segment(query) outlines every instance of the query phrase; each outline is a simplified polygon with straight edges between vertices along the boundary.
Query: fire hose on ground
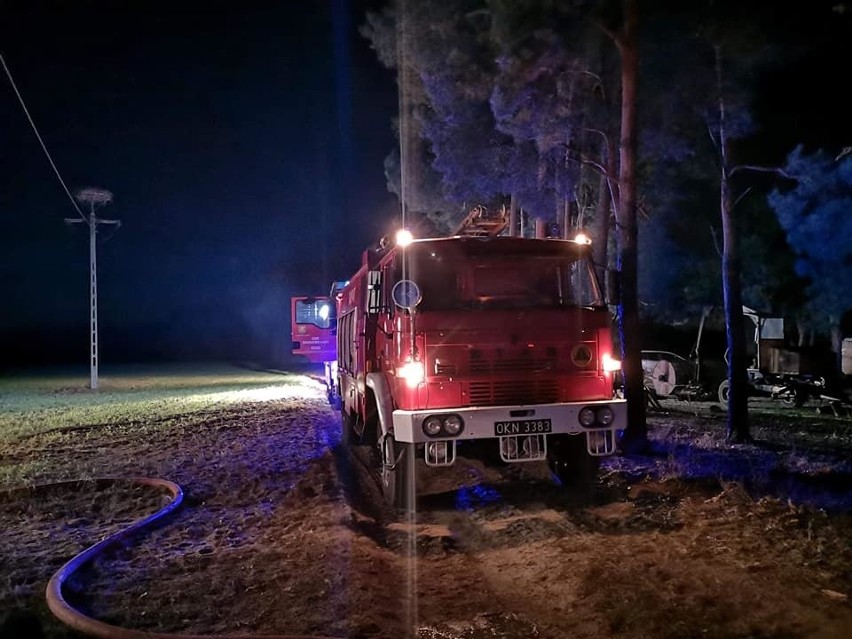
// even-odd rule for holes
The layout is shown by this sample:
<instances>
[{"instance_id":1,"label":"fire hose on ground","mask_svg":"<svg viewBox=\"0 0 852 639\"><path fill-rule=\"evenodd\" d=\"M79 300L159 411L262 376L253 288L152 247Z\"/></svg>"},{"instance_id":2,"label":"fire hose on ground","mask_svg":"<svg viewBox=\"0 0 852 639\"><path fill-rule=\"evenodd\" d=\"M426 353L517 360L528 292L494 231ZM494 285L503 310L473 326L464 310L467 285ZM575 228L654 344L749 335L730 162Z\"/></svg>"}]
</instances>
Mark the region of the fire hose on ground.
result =
<instances>
[{"instance_id":1,"label":"fire hose on ground","mask_svg":"<svg viewBox=\"0 0 852 639\"><path fill-rule=\"evenodd\" d=\"M180 507L183 501L183 491L178 484L164 479L139 477L135 478L116 478L108 477L89 480L74 480L34 486L26 490L93 483L100 485L122 482L128 482L167 490L171 494L172 500L159 510L108 536L74 557L53 574L46 589L46 598L51 613L66 625L83 634L104 639L320 639L330 639L334 638L303 635L251 635L243 634L209 635L162 633L150 632L112 625L88 616L70 605L63 596L63 585L81 567L91 562L99 555L127 540L144 529L148 529Z\"/></svg>"}]
</instances>

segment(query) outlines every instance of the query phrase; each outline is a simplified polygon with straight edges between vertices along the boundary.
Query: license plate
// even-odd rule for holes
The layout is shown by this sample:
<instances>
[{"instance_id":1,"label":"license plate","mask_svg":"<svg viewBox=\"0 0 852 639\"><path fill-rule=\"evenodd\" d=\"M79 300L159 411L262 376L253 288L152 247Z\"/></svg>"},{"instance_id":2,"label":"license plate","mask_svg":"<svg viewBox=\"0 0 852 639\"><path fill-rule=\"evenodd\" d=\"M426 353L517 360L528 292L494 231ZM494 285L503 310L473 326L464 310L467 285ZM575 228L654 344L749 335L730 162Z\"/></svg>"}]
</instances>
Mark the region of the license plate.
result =
<instances>
[{"instance_id":1,"label":"license plate","mask_svg":"<svg viewBox=\"0 0 852 639\"><path fill-rule=\"evenodd\" d=\"M537 420L511 420L495 422L494 428L495 436L512 436L548 433L552 431L551 419L539 419Z\"/></svg>"}]
</instances>

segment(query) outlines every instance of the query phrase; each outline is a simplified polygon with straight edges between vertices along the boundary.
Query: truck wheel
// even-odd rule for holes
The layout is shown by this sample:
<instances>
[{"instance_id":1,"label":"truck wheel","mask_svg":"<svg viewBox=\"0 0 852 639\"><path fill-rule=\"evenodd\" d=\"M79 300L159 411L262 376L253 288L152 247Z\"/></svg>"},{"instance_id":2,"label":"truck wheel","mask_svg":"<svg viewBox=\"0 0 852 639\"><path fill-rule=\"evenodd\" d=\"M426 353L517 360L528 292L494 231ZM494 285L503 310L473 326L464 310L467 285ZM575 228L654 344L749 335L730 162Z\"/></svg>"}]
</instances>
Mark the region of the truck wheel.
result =
<instances>
[{"instance_id":1,"label":"truck wheel","mask_svg":"<svg viewBox=\"0 0 852 639\"><path fill-rule=\"evenodd\" d=\"M588 494L596 481L600 465L600 457L589 455L586 445L586 435L573 435L551 436L548 445L548 455L547 459L549 468L563 486L569 491L584 495Z\"/></svg>"},{"instance_id":2,"label":"truck wheel","mask_svg":"<svg viewBox=\"0 0 852 639\"><path fill-rule=\"evenodd\" d=\"M788 388L782 393L777 396L785 406L794 406L799 407L803 404L799 402L799 394L798 392Z\"/></svg>"},{"instance_id":3,"label":"truck wheel","mask_svg":"<svg viewBox=\"0 0 852 639\"><path fill-rule=\"evenodd\" d=\"M346 446L354 445L360 442L357 434L354 429L356 418L357 420L357 415L348 413L344 410L340 410L342 424L341 437L341 443Z\"/></svg>"},{"instance_id":4,"label":"truck wheel","mask_svg":"<svg viewBox=\"0 0 852 639\"><path fill-rule=\"evenodd\" d=\"M333 386L328 388L327 393L327 398L330 405L334 410L341 410L342 406L342 402L340 397Z\"/></svg>"},{"instance_id":5,"label":"truck wheel","mask_svg":"<svg viewBox=\"0 0 852 639\"><path fill-rule=\"evenodd\" d=\"M379 475L382 492L387 503L395 509L404 510L414 506L414 481L415 453L414 444L396 442L392 435L388 435L384 440L383 449L379 451L380 463Z\"/></svg>"},{"instance_id":6,"label":"truck wheel","mask_svg":"<svg viewBox=\"0 0 852 639\"><path fill-rule=\"evenodd\" d=\"M729 395L729 381L726 379L721 382L718 388L718 399L720 403L727 404Z\"/></svg>"}]
</instances>

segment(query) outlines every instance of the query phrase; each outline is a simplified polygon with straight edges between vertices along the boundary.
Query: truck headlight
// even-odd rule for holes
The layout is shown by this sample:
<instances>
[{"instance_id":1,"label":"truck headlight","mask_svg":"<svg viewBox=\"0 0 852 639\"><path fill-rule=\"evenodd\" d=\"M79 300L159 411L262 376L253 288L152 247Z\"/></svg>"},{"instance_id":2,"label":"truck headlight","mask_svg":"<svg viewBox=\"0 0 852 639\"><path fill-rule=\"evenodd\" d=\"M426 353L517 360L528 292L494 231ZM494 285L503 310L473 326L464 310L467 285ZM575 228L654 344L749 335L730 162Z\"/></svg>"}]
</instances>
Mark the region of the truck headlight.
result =
<instances>
[{"instance_id":1,"label":"truck headlight","mask_svg":"<svg viewBox=\"0 0 852 639\"><path fill-rule=\"evenodd\" d=\"M578 415L578 420L580 424L584 427L590 427L594 425L596 420L596 416L594 410L589 407L585 407L581 409Z\"/></svg>"},{"instance_id":2,"label":"truck headlight","mask_svg":"<svg viewBox=\"0 0 852 639\"><path fill-rule=\"evenodd\" d=\"M605 426L609 426L614 420L614 414L612 410L609 406L604 406L598 409L596 417L598 424Z\"/></svg>"},{"instance_id":3,"label":"truck headlight","mask_svg":"<svg viewBox=\"0 0 852 639\"><path fill-rule=\"evenodd\" d=\"M608 353L604 353L601 358L601 362L602 368L604 372L613 372L621 370L621 363L619 360L615 359Z\"/></svg>"},{"instance_id":4,"label":"truck headlight","mask_svg":"<svg viewBox=\"0 0 852 639\"><path fill-rule=\"evenodd\" d=\"M442 415L432 415L425 418L421 425L423 432L429 437L449 436L454 437L460 434L463 429L464 425L463 419L458 415L454 414L446 414Z\"/></svg>"},{"instance_id":5,"label":"truck headlight","mask_svg":"<svg viewBox=\"0 0 852 639\"><path fill-rule=\"evenodd\" d=\"M416 388L425 378L425 371L422 362L416 361L409 361L398 368L397 375L406 381L407 386L410 388Z\"/></svg>"},{"instance_id":6,"label":"truck headlight","mask_svg":"<svg viewBox=\"0 0 852 639\"><path fill-rule=\"evenodd\" d=\"M461 417L457 415L452 414L446 416L444 420L444 429L447 434L453 436L457 435L461 432L463 424Z\"/></svg>"},{"instance_id":7,"label":"truck headlight","mask_svg":"<svg viewBox=\"0 0 852 639\"><path fill-rule=\"evenodd\" d=\"M442 424L441 419L437 416L432 416L428 417L423 421L422 428L425 434L430 437L435 437L441 432Z\"/></svg>"}]
</instances>

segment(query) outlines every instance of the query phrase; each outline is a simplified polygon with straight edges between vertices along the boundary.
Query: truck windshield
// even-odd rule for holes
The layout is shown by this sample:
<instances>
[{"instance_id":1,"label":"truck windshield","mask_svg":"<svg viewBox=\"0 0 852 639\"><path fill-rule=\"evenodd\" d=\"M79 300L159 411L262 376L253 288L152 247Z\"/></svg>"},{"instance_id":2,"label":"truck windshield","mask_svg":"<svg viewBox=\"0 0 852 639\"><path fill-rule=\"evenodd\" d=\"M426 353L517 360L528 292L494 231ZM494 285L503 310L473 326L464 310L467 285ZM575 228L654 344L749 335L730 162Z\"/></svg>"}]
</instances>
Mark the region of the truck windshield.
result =
<instances>
[{"instance_id":1,"label":"truck windshield","mask_svg":"<svg viewBox=\"0 0 852 639\"><path fill-rule=\"evenodd\" d=\"M321 329L328 329L334 324L335 320L334 306L328 298L306 298L302 299L294 299L294 311L293 324L310 324L316 326Z\"/></svg>"},{"instance_id":2,"label":"truck windshield","mask_svg":"<svg viewBox=\"0 0 852 639\"><path fill-rule=\"evenodd\" d=\"M523 252L468 252L458 245L441 245L425 250L419 246L409 253L408 275L419 285L422 291L422 301L418 311L486 308L499 309L535 308L594 307L604 304L590 258L578 251L550 251L546 254Z\"/></svg>"}]
</instances>

